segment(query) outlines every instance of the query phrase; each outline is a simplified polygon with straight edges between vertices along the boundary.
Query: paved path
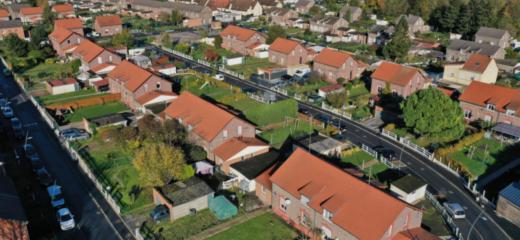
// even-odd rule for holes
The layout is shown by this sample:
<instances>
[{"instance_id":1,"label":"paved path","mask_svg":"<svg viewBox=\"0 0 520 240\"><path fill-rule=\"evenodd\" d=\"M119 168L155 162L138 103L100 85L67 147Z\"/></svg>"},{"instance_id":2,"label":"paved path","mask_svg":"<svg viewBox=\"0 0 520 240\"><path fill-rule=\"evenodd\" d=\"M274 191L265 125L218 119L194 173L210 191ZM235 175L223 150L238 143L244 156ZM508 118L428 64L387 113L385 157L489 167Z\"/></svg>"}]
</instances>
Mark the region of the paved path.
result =
<instances>
[{"instance_id":1,"label":"paved path","mask_svg":"<svg viewBox=\"0 0 520 240\"><path fill-rule=\"evenodd\" d=\"M206 239L217 234L226 230L234 226L245 222L251 219L261 215L269 211L270 210L266 208L262 208L249 213L247 213L231 220L218 225L214 227L208 229L196 235L191 237L190 240L201 240Z\"/></svg>"}]
</instances>

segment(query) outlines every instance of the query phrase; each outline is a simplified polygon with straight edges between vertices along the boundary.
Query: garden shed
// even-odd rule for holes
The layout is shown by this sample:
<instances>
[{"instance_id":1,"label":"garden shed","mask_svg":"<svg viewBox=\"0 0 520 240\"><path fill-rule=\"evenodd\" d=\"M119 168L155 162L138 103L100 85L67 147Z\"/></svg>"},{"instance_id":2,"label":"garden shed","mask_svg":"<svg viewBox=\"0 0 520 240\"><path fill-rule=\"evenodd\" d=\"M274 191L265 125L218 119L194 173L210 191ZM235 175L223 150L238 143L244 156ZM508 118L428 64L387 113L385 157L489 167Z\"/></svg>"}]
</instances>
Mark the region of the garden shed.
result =
<instances>
[{"instance_id":1,"label":"garden shed","mask_svg":"<svg viewBox=\"0 0 520 240\"><path fill-rule=\"evenodd\" d=\"M238 211L237 207L227 199L224 195L220 195L209 200L209 207L213 212L215 215L219 220L223 220L228 219L236 215L237 215Z\"/></svg>"}]
</instances>

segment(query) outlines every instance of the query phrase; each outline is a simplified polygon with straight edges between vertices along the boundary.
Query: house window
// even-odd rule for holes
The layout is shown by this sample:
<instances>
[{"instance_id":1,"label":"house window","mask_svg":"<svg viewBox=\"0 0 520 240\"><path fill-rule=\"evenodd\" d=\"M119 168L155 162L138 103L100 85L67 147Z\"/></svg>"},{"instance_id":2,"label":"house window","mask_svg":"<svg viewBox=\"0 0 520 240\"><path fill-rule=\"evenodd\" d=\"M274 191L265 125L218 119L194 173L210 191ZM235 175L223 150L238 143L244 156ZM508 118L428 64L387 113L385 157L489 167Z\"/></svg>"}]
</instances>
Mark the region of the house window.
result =
<instances>
[{"instance_id":1,"label":"house window","mask_svg":"<svg viewBox=\"0 0 520 240\"><path fill-rule=\"evenodd\" d=\"M71 39L67 40L67 44L70 44L70 40Z\"/></svg>"},{"instance_id":2,"label":"house window","mask_svg":"<svg viewBox=\"0 0 520 240\"><path fill-rule=\"evenodd\" d=\"M266 192L266 190L264 186L262 184L261 189L261 191L264 195Z\"/></svg>"},{"instance_id":3,"label":"house window","mask_svg":"<svg viewBox=\"0 0 520 240\"><path fill-rule=\"evenodd\" d=\"M333 217L333 213L329 212L328 210L324 209L323 212L323 216L326 220L331 221L332 217Z\"/></svg>"},{"instance_id":4,"label":"house window","mask_svg":"<svg viewBox=\"0 0 520 240\"><path fill-rule=\"evenodd\" d=\"M333 240L332 235L332 234L331 230L324 226L321 227L321 231L322 239L325 240Z\"/></svg>"},{"instance_id":5,"label":"house window","mask_svg":"<svg viewBox=\"0 0 520 240\"><path fill-rule=\"evenodd\" d=\"M158 82L156 84L156 89L161 89L161 84L162 83Z\"/></svg>"},{"instance_id":6,"label":"house window","mask_svg":"<svg viewBox=\"0 0 520 240\"><path fill-rule=\"evenodd\" d=\"M98 60L98 64L101 64L102 63L102 59L103 58L99 57L96 59Z\"/></svg>"},{"instance_id":7,"label":"house window","mask_svg":"<svg viewBox=\"0 0 520 240\"><path fill-rule=\"evenodd\" d=\"M227 130L224 130L223 133L223 138L227 138L228 136L228 134Z\"/></svg>"},{"instance_id":8,"label":"house window","mask_svg":"<svg viewBox=\"0 0 520 240\"><path fill-rule=\"evenodd\" d=\"M390 225L388 232L389 234L387 235L392 236L393 226L394 225Z\"/></svg>"},{"instance_id":9,"label":"house window","mask_svg":"<svg viewBox=\"0 0 520 240\"><path fill-rule=\"evenodd\" d=\"M144 84L144 91L147 92L148 92L148 85L146 84Z\"/></svg>"},{"instance_id":10,"label":"house window","mask_svg":"<svg viewBox=\"0 0 520 240\"><path fill-rule=\"evenodd\" d=\"M506 111L506 115L510 116L514 116L515 115L515 111L510 109L507 109Z\"/></svg>"},{"instance_id":11,"label":"house window","mask_svg":"<svg viewBox=\"0 0 520 240\"><path fill-rule=\"evenodd\" d=\"M302 204L307 205L308 205L309 201L310 201L309 198L305 197L307 196L301 195L300 200Z\"/></svg>"},{"instance_id":12,"label":"house window","mask_svg":"<svg viewBox=\"0 0 520 240\"><path fill-rule=\"evenodd\" d=\"M486 107L486 109L491 110L496 110L496 106L492 104L487 104Z\"/></svg>"},{"instance_id":13,"label":"house window","mask_svg":"<svg viewBox=\"0 0 520 240\"><path fill-rule=\"evenodd\" d=\"M310 219L305 212L302 211L300 217L300 222L303 226L308 227L310 226Z\"/></svg>"},{"instance_id":14,"label":"house window","mask_svg":"<svg viewBox=\"0 0 520 240\"><path fill-rule=\"evenodd\" d=\"M238 126L237 128L237 132L240 137L242 134L242 126Z\"/></svg>"},{"instance_id":15,"label":"house window","mask_svg":"<svg viewBox=\"0 0 520 240\"><path fill-rule=\"evenodd\" d=\"M291 202L289 198L284 198L286 199L281 199L280 202L280 209L285 212L286 212L288 207Z\"/></svg>"},{"instance_id":16,"label":"house window","mask_svg":"<svg viewBox=\"0 0 520 240\"><path fill-rule=\"evenodd\" d=\"M468 119L470 119L472 115L472 114L471 110L464 110L464 117Z\"/></svg>"},{"instance_id":17,"label":"house window","mask_svg":"<svg viewBox=\"0 0 520 240\"><path fill-rule=\"evenodd\" d=\"M491 122L491 116L487 115L484 116L484 121L489 122Z\"/></svg>"},{"instance_id":18,"label":"house window","mask_svg":"<svg viewBox=\"0 0 520 240\"><path fill-rule=\"evenodd\" d=\"M397 90L396 89L392 89L392 93L395 97L397 94Z\"/></svg>"},{"instance_id":19,"label":"house window","mask_svg":"<svg viewBox=\"0 0 520 240\"><path fill-rule=\"evenodd\" d=\"M113 58L111 54L109 57L109 62L112 62L113 60Z\"/></svg>"},{"instance_id":20,"label":"house window","mask_svg":"<svg viewBox=\"0 0 520 240\"><path fill-rule=\"evenodd\" d=\"M378 93L382 93L383 91L383 86L378 86L377 89Z\"/></svg>"}]
</instances>

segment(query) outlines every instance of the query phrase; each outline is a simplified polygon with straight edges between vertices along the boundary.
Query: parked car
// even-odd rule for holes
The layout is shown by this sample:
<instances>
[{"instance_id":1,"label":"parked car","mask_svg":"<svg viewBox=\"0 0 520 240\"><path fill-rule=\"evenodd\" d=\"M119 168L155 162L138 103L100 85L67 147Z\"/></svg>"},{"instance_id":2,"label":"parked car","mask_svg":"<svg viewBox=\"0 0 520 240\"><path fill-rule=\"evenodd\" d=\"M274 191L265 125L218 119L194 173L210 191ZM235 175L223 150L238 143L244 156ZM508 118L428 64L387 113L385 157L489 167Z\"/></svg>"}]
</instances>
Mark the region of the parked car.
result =
<instances>
[{"instance_id":1,"label":"parked car","mask_svg":"<svg viewBox=\"0 0 520 240\"><path fill-rule=\"evenodd\" d=\"M155 222L157 223L161 221L161 220L168 219L169 217L169 212L168 208L164 205L157 205L152 211L150 214L151 219Z\"/></svg>"},{"instance_id":2,"label":"parked car","mask_svg":"<svg viewBox=\"0 0 520 240\"><path fill-rule=\"evenodd\" d=\"M445 202L443 205L448 213L455 219L464 219L465 217L465 213L464 209L461 205L457 203L453 203Z\"/></svg>"},{"instance_id":3,"label":"parked car","mask_svg":"<svg viewBox=\"0 0 520 240\"><path fill-rule=\"evenodd\" d=\"M57 208L64 205L65 203L64 197L63 197L61 189L61 186L57 185L58 184L54 184L50 186L46 188L48 189L47 190L48 194L51 199L51 205L55 208Z\"/></svg>"},{"instance_id":4,"label":"parked car","mask_svg":"<svg viewBox=\"0 0 520 240\"><path fill-rule=\"evenodd\" d=\"M60 132L60 136L70 141L81 140L88 139L90 136L90 134L84 130L82 129L72 128L68 128L70 129L66 129Z\"/></svg>"},{"instance_id":5,"label":"parked car","mask_svg":"<svg viewBox=\"0 0 520 240\"><path fill-rule=\"evenodd\" d=\"M5 118L9 118L9 119L14 117L14 113L11 107L9 106L5 106L7 107L2 108L2 113Z\"/></svg>"},{"instance_id":6,"label":"parked car","mask_svg":"<svg viewBox=\"0 0 520 240\"><path fill-rule=\"evenodd\" d=\"M19 139L23 138L23 127L21 122L18 118L14 117L10 119L11 123L11 125L15 133L15 136Z\"/></svg>"},{"instance_id":7,"label":"parked car","mask_svg":"<svg viewBox=\"0 0 520 240\"><path fill-rule=\"evenodd\" d=\"M52 184L53 183L53 179L49 172L48 172L46 168L41 168L36 171L37 178L42 185L44 186L48 186Z\"/></svg>"},{"instance_id":8,"label":"parked car","mask_svg":"<svg viewBox=\"0 0 520 240\"><path fill-rule=\"evenodd\" d=\"M74 217L68 208L62 208L57 211L57 219L60 225L61 230L66 231L75 228L75 222Z\"/></svg>"},{"instance_id":9,"label":"parked car","mask_svg":"<svg viewBox=\"0 0 520 240\"><path fill-rule=\"evenodd\" d=\"M32 158L31 159L31 164L34 172L37 172L43 170L41 169L45 169L45 165L43 161L38 157L34 157Z\"/></svg>"},{"instance_id":10,"label":"parked car","mask_svg":"<svg viewBox=\"0 0 520 240\"><path fill-rule=\"evenodd\" d=\"M26 143L23 145L24 153L25 151L25 156L30 159L34 156L38 154L37 153L35 146L30 143Z\"/></svg>"},{"instance_id":11,"label":"parked car","mask_svg":"<svg viewBox=\"0 0 520 240\"><path fill-rule=\"evenodd\" d=\"M223 81L224 79L224 75L222 74L216 74L213 78L219 81Z\"/></svg>"},{"instance_id":12,"label":"parked car","mask_svg":"<svg viewBox=\"0 0 520 240\"><path fill-rule=\"evenodd\" d=\"M5 107L9 106L9 102L4 96L0 96L0 108L2 111Z\"/></svg>"}]
</instances>

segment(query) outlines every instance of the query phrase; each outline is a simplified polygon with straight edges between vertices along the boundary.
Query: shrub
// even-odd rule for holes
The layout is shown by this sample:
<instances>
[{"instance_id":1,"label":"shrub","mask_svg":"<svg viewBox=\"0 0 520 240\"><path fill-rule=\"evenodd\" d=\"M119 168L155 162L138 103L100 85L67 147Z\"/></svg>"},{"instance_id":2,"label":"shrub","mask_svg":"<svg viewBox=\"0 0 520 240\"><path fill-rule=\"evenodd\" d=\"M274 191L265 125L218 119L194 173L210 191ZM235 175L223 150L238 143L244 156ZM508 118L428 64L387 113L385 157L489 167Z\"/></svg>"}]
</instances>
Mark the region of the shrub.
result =
<instances>
[{"instance_id":1,"label":"shrub","mask_svg":"<svg viewBox=\"0 0 520 240\"><path fill-rule=\"evenodd\" d=\"M392 131L396 129L396 125L393 123L389 123L391 124L388 124L383 128L388 131Z\"/></svg>"},{"instance_id":2,"label":"shrub","mask_svg":"<svg viewBox=\"0 0 520 240\"><path fill-rule=\"evenodd\" d=\"M465 137L453 145L446 147L438 149L435 153L435 154L438 158L445 159L451 154L460 150L464 147L470 146L471 145L481 140L484 136L484 132L483 131L472 134Z\"/></svg>"},{"instance_id":3,"label":"shrub","mask_svg":"<svg viewBox=\"0 0 520 240\"><path fill-rule=\"evenodd\" d=\"M347 157L353 155L353 154L358 152L362 150L358 147L355 147L342 151L341 156L343 157Z\"/></svg>"}]
</instances>

